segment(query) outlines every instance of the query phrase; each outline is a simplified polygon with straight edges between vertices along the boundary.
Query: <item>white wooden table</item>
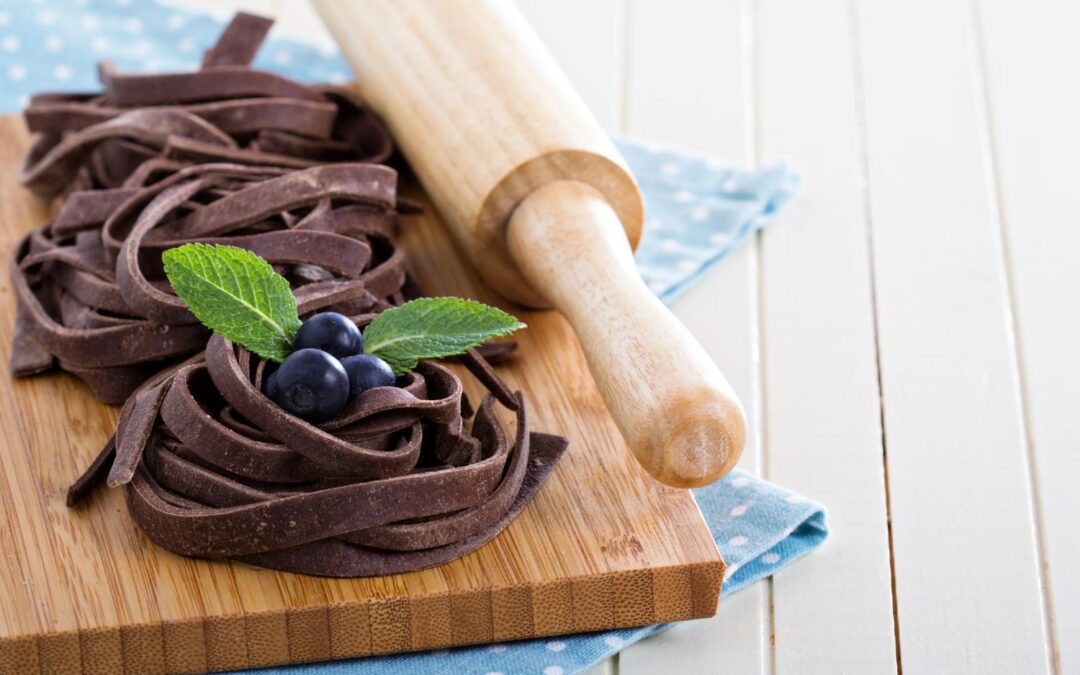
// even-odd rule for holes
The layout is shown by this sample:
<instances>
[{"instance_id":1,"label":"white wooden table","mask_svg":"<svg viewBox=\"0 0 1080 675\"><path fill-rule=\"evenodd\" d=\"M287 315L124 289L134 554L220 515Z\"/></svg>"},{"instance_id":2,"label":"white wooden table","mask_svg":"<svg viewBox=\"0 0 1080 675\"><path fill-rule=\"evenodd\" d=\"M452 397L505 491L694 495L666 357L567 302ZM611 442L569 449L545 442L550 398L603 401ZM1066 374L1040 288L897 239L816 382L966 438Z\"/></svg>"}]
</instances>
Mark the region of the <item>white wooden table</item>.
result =
<instances>
[{"instance_id":1,"label":"white wooden table","mask_svg":"<svg viewBox=\"0 0 1080 675\"><path fill-rule=\"evenodd\" d=\"M626 675L661 673L1080 673L1080 487L1072 484L1080 472L1080 126L1080 4L1070 0L912 0L892 3L852 0L521 0L520 4L601 121L614 132L707 153L744 165L782 158L805 175L805 188L792 207L679 301L675 310L706 346L744 398L755 434L741 466L827 504L832 535L824 548L766 581L724 600L715 619L685 624L631 647L596 671ZM214 2L279 14L286 30L319 39L321 27L303 1Z\"/></svg>"}]
</instances>

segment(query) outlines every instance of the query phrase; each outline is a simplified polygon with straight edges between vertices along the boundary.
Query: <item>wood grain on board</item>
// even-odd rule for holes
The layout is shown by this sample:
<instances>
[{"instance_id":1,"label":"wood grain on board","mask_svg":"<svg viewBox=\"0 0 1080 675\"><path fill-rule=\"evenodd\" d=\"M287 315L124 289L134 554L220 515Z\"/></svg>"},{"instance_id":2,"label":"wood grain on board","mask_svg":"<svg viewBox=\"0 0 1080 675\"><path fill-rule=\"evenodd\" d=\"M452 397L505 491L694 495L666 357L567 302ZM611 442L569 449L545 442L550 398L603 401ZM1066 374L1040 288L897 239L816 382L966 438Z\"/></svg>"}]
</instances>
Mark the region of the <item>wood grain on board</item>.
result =
<instances>
[{"instance_id":1,"label":"wood grain on board","mask_svg":"<svg viewBox=\"0 0 1080 675\"><path fill-rule=\"evenodd\" d=\"M99 404L82 384L66 374L23 380L0 378L0 552L0 672L183 672L284 664L445 647L711 616L715 611L724 566L690 493L653 482L627 453L593 383L573 333L560 315L512 309L531 327L520 335L520 357L501 370L510 384L525 391L534 428L569 436L572 447L531 505L494 541L456 562L421 572L366 579L332 580L263 570L238 563L181 558L154 545L131 522L119 492L101 490L85 506L71 512L64 505L65 491L112 431L118 409ZM492 304L501 302L464 264L440 220L431 212L407 221L402 238L415 276L428 293L466 295ZM48 206L16 185L15 173L29 139L20 118L0 118L0 246L8 256L21 236L48 216ZM0 358L10 357L15 299L9 282L0 286Z\"/></svg>"}]
</instances>

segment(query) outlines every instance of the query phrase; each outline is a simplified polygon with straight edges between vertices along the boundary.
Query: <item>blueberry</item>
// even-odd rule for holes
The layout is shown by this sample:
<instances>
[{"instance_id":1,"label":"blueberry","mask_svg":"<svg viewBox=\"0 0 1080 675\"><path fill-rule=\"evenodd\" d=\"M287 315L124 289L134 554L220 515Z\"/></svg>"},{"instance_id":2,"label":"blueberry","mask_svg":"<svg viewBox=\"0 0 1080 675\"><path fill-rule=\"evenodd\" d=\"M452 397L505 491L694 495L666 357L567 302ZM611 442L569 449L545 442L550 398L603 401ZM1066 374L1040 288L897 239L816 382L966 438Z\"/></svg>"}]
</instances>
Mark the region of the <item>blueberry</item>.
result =
<instances>
[{"instance_id":1,"label":"blueberry","mask_svg":"<svg viewBox=\"0 0 1080 675\"><path fill-rule=\"evenodd\" d=\"M334 312L324 312L313 315L303 322L297 333L293 346L294 350L312 348L322 350L340 359L363 352L363 339L360 331L354 323L344 315Z\"/></svg>"},{"instance_id":2,"label":"blueberry","mask_svg":"<svg viewBox=\"0 0 1080 675\"><path fill-rule=\"evenodd\" d=\"M336 417L345 407L349 398L349 378L340 362L328 353L317 349L305 348L294 352L288 356L274 374L277 389L275 401L288 412L311 422L320 422Z\"/></svg>"},{"instance_id":3,"label":"blueberry","mask_svg":"<svg viewBox=\"0 0 1080 675\"><path fill-rule=\"evenodd\" d=\"M374 387L393 386L397 380L390 366L383 360L376 356L363 354L349 357L342 360L342 364L348 375L350 383L350 395L354 396L360 392Z\"/></svg>"},{"instance_id":4,"label":"blueberry","mask_svg":"<svg viewBox=\"0 0 1080 675\"><path fill-rule=\"evenodd\" d=\"M276 400L278 393L277 378L277 371L273 370L263 381L263 392L269 399Z\"/></svg>"}]
</instances>

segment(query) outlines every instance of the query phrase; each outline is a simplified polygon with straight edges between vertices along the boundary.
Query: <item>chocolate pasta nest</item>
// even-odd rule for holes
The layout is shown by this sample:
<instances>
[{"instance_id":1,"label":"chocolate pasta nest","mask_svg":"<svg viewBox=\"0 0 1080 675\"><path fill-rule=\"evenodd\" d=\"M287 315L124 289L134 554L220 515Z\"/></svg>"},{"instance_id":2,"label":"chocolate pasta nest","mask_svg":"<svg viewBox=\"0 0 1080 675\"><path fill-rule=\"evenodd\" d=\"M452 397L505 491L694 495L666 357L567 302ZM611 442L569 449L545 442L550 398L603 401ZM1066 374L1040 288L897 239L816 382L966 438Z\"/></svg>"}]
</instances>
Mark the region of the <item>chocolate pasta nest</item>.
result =
<instances>
[{"instance_id":1,"label":"chocolate pasta nest","mask_svg":"<svg viewBox=\"0 0 1080 675\"><path fill-rule=\"evenodd\" d=\"M327 165L299 171L220 164L188 166L148 186L120 188L126 194L74 193L56 219L30 233L15 255L14 284L19 303L12 367L17 376L48 371L57 360L60 367L81 377L104 402L121 403L145 379L174 360L202 350L210 334L169 289L163 275L160 252L185 242L195 241L229 244L251 250L284 270L299 295L320 299L322 307L353 314L399 302L405 277L402 254L389 243L396 173L376 165ZM114 197L118 206L104 203Z\"/></svg>"},{"instance_id":2,"label":"chocolate pasta nest","mask_svg":"<svg viewBox=\"0 0 1080 675\"><path fill-rule=\"evenodd\" d=\"M240 13L230 23L215 46L205 53L201 69L193 73L121 74L107 61L98 66L104 92L100 94L45 93L33 97L24 113L27 127L37 135L20 173L21 182L40 195L51 196L65 191L122 187L144 162L159 159L158 165L175 168L193 163L222 162L297 169L338 161L384 163L394 149L387 129L350 88L337 86L309 86L269 72L252 69L250 64L273 23L267 18Z\"/></svg>"},{"instance_id":3,"label":"chocolate pasta nest","mask_svg":"<svg viewBox=\"0 0 1080 675\"><path fill-rule=\"evenodd\" d=\"M59 214L29 234L17 250L11 267L19 305L11 368L17 376L48 372L57 366L82 378L103 402L120 403L151 374L204 348L209 334L168 290L161 273L161 251L191 241L232 244L258 253L283 271L295 288L339 302L353 313L400 302L405 275L401 257L390 241L400 212L417 208L396 198L397 172L383 165L394 149L386 128L349 88L311 87L248 66L272 22L242 13L234 19L195 73L124 76L105 63L100 70L105 89L102 95L43 94L33 98L24 116L36 139L21 171L22 183L44 197L67 193Z\"/></svg>"},{"instance_id":4,"label":"chocolate pasta nest","mask_svg":"<svg viewBox=\"0 0 1080 675\"><path fill-rule=\"evenodd\" d=\"M443 365L425 361L395 387L380 387L360 393L339 417L317 426L288 414L260 393L267 363L216 334L203 355L149 381L124 406L116 435L68 495L73 506L108 475L110 485L124 485L130 514L151 539L171 551L190 556L237 559L260 566L320 576L353 577L412 571L449 561L471 552L497 535L530 500L566 447L565 438L529 431L523 400L497 376L479 349L463 357L468 370L490 391L474 414L459 378ZM508 432L496 416L496 403L515 413L516 430ZM506 351L505 344L484 350L498 357Z\"/></svg>"}]
</instances>

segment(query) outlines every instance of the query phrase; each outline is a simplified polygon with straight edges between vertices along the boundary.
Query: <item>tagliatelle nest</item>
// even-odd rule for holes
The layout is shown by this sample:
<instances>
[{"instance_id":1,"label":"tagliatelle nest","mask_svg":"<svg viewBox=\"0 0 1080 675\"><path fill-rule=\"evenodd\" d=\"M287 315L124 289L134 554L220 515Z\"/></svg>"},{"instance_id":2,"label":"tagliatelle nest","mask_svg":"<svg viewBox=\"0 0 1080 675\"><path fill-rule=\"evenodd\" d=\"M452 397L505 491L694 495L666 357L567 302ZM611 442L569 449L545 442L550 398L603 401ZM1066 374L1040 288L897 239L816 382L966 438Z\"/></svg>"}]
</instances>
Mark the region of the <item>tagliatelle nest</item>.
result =
<instances>
[{"instance_id":1,"label":"tagliatelle nest","mask_svg":"<svg viewBox=\"0 0 1080 675\"><path fill-rule=\"evenodd\" d=\"M173 552L191 556L236 559L260 566L321 576L352 577L412 571L456 559L492 539L526 505L564 451L566 438L529 431L523 398L508 388L476 349L464 358L467 367L490 391L474 415L459 379L448 368L425 361L397 387L378 387L360 393L339 417L316 426L287 413L261 393L265 362L216 334L202 357L149 381L124 407L116 435L68 495L73 506L108 475L109 484L124 487L130 514L151 539ZM494 412L497 403L515 412L516 428L512 440Z\"/></svg>"},{"instance_id":2,"label":"tagliatelle nest","mask_svg":"<svg viewBox=\"0 0 1080 675\"><path fill-rule=\"evenodd\" d=\"M203 349L209 334L167 287L161 266L161 251L191 241L235 245L260 254L285 274L299 294L324 296L321 308L357 313L401 303L405 275L401 257L391 242L399 211L417 208L396 198L397 172L383 165L394 148L385 127L350 90L340 87L311 87L248 66L269 28L269 20L240 13L194 73L126 76L102 67L103 95L42 94L33 98L24 116L36 139L21 173L23 184L43 195L68 194L58 215L29 234L15 253L12 268L19 307L11 366L17 377L61 368L82 378L103 402L120 403L154 372Z\"/></svg>"},{"instance_id":3,"label":"tagliatelle nest","mask_svg":"<svg viewBox=\"0 0 1080 675\"><path fill-rule=\"evenodd\" d=\"M299 298L316 299L311 309L328 309L355 314L400 303L405 276L402 254L390 243L396 174L390 169L374 165L329 165L299 171L214 164L186 168L147 186L131 190L116 208L103 208L99 190L84 198L73 196L57 218L30 233L14 255L14 283L19 308L11 366L17 376L49 371L56 364L84 379L104 402L120 403L148 377L173 361L204 349L209 333L169 288L161 264L161 251L191 241L235 245L256 253L285 272ZM101 211L110 211L103 223Z\"/></svg>"}]
</instances>

